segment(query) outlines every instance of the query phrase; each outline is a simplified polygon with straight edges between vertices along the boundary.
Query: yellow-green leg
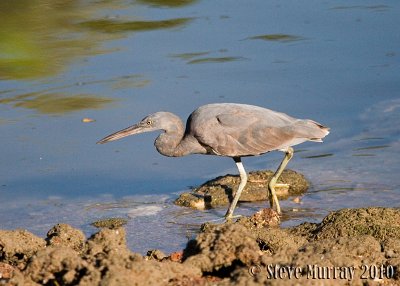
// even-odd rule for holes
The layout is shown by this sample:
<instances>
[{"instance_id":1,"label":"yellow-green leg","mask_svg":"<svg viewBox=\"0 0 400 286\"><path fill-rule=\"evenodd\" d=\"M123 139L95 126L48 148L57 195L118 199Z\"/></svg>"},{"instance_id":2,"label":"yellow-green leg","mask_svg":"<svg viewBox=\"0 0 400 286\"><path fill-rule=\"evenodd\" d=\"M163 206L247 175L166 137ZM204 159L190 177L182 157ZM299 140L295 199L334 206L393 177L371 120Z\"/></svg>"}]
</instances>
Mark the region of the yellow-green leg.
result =
<instances>
[{"instance_id":1,"label":"yellow-green leg","mask_svg":"<svg viewBox=\"0 0 400 286\"><path fill-rule=\"evenodd\" d=\"M277 181L290 160L293 156L293 152L294 152L292 147L288 147L285 151L285 156L282 161L278 168L272 177L270 181L268 186L269 192L269 200L271 208L273 208L275 204L276 206L276 210L279 215L281 211L278 199L276 194L275 187Z\"/></svg>"},{"instance_id":2,"label":"yellow-green leg","mask_svg":"<svg viewBox=\"0 0 400 286\"><path fill-rule=\"evenodd\" d=\"M247 182L247 175L240 158L236 157L238 158L234 158L234 160L237 166L241 180L238 188L231 203L230 204L228 209L225 215L225 219L228 220L232 218L234 210L237 204L241 194Z\"/></svg>"}]
</instances>

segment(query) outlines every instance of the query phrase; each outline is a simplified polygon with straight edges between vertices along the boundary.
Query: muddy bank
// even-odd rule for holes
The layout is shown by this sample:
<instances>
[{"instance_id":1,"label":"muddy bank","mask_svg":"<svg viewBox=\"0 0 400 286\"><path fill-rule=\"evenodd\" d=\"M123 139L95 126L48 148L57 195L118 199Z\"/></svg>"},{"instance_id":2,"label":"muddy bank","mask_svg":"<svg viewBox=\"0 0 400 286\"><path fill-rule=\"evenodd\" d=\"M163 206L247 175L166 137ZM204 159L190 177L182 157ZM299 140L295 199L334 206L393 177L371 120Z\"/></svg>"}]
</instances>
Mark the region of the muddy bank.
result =
<instances>
[{"instance_id":1,"label":"muddy bank","mask_svg":"<svg viewBox=\"0 0 400 286\"><path fill-rule=\"evenodd\" d=\"M13 285L233 285L293 285L297 283L304 285L377 285L382 282L386 285L400 285L400 210L389 208L362 208L360 209L344 209L331 213L320 224L304 223L298 226L285 229L279 228L277 216L270 210L263 210L250 217L243 217L236 221L217 225L211 224L203 225L202 230L194 240L189 241L185 249L167 255L158 250L149 251L146 256L131 252L126 246L125 231L122 227L110 229L104 228L86 240L81 231L65 224L58 224L51 229L45 239L40 238L25 230L0 231L0 284Z\"/></svg>"},{"instance_id":2,"label":"muddy bank","mask_svg":"<svg viewBox=\"0 0 400 286\"><path fill-rule=\"evenodd\" d=\"M228 174L208 181L200 186L195 188L190 192L181 194L175 201L176 205L200 209L208 209L223 205L228 205L231 200L240 182L240 177L237 175L232 175ZM249 172L247 184L242 193L239 201L244 202L248 202L268 200L268 183L275 172L268 170ZM284 170L278 180L276 188L277 195L279 199L285 199L291 196L300 195L306 192L309 186L308 182L303 175L292 170Z\"/></svg>"}]
</instances>

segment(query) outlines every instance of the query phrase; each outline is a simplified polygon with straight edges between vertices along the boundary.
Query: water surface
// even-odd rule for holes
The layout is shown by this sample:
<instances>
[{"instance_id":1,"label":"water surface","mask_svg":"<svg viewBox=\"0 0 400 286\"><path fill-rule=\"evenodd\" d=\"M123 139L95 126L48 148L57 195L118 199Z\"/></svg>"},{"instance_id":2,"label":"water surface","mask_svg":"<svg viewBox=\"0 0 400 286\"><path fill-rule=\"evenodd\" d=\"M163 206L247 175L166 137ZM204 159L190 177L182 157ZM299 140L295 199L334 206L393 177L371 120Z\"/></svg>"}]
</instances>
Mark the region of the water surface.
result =
<instances>
[{"instance_id":1,"label":"water surface","mask_svg":"<svg viewBox=\"0 0 400 286\"><path fill-rule=\"evenodd\" d=\"M300 145L289 167L302 173L311 181L311 187L298 203L290 199L282 203L285 227L305 221L317 222L330 211L346 207L383 206L394 207L400 206L400 143L399 138L400 112L400 35L398 31L400 4L396 1L375 2L371 1L302 2L296 1L115 1L4 1L0 3L0 125L1 139L0 188L0 229L26 228L41 236L55 223L64 222L83 229L88 236L95 229L89 224L96 219L117 216L128 218L128 243L133 250L144 253L147 249L157 247L168 252L182 248L202 222L223 216L225 208L203 212L176 207L172 203L179 193L216 176L238 172L231 159L196 155L180 158L167 158L158 154L152 145L156 134L145 134L104 145L94 144L102 137L137 122L147 114L160 110L172 111L185 119L197 106L213 102L234 102L254 104L285 112L300 118L311 118L331 127L331 133L323 144L307 143ZM282 156L278 151L264 156L243 159L247 170L276 168ZM236 213L248 214L265 207L266 203L241 204Z\"/></svg>"}]
</instances>

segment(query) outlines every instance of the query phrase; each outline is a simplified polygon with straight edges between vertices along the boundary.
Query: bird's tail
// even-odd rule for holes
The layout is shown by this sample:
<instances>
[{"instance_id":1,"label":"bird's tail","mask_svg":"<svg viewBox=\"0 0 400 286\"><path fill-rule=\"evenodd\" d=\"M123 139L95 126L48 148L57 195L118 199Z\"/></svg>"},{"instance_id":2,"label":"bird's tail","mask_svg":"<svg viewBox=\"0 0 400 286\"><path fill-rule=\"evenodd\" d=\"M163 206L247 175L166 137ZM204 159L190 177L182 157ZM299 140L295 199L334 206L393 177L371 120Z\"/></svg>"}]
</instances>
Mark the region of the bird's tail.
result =
<instances>
[{"instance_id":1,"label":"bird's tail","mask_svg":"<svg viewBox=\"0 0 400 286\"><path fill-rule=\"evenodd\" d=\"M322 139L329 134L329 130L331 129L319 123L312 120L307 119L305 120L298 120L295 124L295 128L298 134L297 136L302 138L306 138L310 141L318 142L322 142Z\"/></svg>"}]
</instances>

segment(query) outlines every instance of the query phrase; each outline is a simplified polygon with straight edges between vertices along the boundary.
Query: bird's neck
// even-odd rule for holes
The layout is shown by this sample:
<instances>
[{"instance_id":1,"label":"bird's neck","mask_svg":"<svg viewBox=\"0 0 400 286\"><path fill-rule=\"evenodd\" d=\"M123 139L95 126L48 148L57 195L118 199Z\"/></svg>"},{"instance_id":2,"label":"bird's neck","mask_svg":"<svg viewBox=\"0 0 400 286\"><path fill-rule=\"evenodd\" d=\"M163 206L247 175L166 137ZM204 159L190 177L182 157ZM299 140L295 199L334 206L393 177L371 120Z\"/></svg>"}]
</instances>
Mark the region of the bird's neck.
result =
<instances>
[{"instance_id":1,"label":"bird's neck","mask_svg":"<svg viewBox=\"0 0 400 286\"><path fill-rule=\"evenodd\" d=\"M172 157L179 157L184 156L189 154L193 154L206 153L205 148L198 143L198 142L193 136L185 134L185 130L182 121L176 116L174 119L175 122L163 130L164 132L159 135L155 141L154 145L159 153L165 156Z\"/></svg>"},{"instance_id":2,"label":"bird's neck","mask_svg":"<svg viewBox=\"0 0 400 286\"><path fill-rule=\"evenodd\" d=\"M183 156L179 154L179 145L183 138L184 134L184 127L182 122L180 118L174 114L170 113L166 113L167 118L165 119L165 123L163 127L162 126L163 133L160 134L155 141L154 144L158 152L166 156L172 157Z\"/></svg>"},{"instance_id":3,"label":"bird's neck","mask_svg":"<svg viewBox=\"0 0 400 286\"><path fill-rule=\"evenodd\" d=\"M166 132L164 132L158 136L155 142L155 146L158 152L163 155L170 157L173 157L184 156L180 154L178 146L182 140L183 136L183 132L181 133L164 131Z\"/></svg>"}]
</instances>

